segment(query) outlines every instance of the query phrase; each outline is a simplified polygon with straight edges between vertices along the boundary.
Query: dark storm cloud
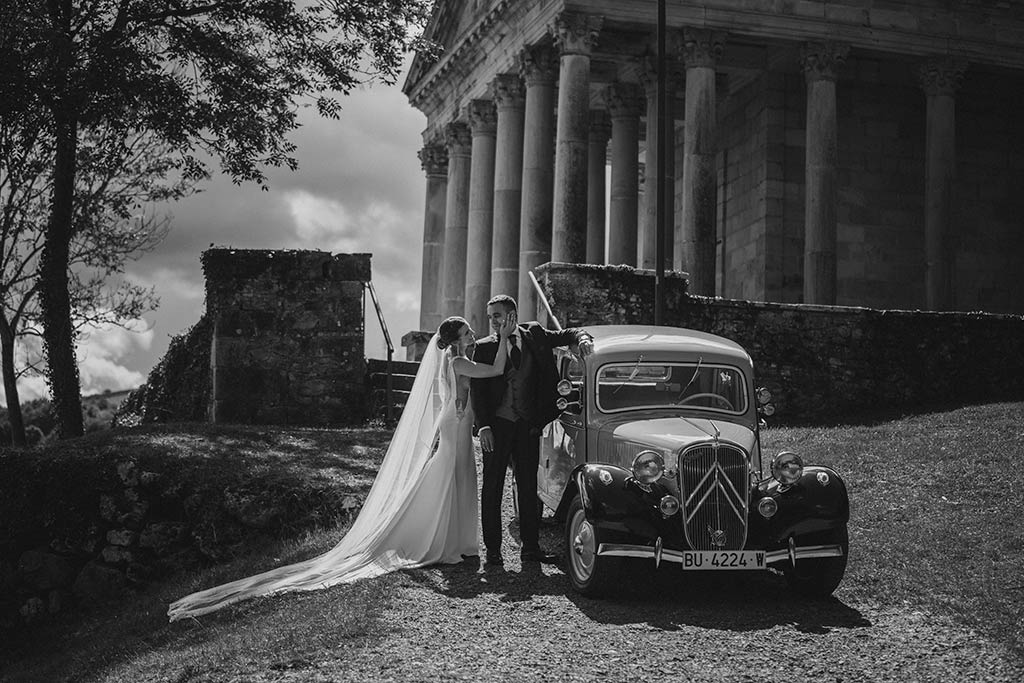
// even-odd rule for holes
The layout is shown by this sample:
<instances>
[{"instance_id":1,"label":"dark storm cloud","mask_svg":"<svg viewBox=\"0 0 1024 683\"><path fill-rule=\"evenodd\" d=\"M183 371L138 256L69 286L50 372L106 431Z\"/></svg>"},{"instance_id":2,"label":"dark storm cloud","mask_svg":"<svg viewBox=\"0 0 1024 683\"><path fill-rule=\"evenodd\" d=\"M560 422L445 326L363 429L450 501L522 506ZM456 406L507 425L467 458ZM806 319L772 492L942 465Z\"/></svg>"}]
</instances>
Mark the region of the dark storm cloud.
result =
<instances>
[{"instance_id":1,"label":"dark storm cloud","mask_svg":"<svg viewBox=\"0 0 1024 683\"><path fill-rule=\"evenodd\" d=\"M126 367L145 374L162 356L172 335L180 334L197 321L203 310L203 283L199 257L210 245L260 249L319 249L332 252L371 252L373 279L394 343L418 325L418 317L424 178L416 153L422 145L420 134L426 120L408 103L398 87L378 87L356 91L342 101L344 108L338 121L320 119L313 110L305 109L300 115L303 125L293 136L300 170L270 169L267 192L254 185L237 186L217 173L196 195L167 208L174 218L169 236L156 250L129 266L127 275L136 281L156 287L162 306L147 317L153 340L147 349L136 345L119 360ZM371 356L383 357L385 347L371 306L368 301L367 349ZM395 357L405 357L400 347Z\"/></svg>"}]
</instances>

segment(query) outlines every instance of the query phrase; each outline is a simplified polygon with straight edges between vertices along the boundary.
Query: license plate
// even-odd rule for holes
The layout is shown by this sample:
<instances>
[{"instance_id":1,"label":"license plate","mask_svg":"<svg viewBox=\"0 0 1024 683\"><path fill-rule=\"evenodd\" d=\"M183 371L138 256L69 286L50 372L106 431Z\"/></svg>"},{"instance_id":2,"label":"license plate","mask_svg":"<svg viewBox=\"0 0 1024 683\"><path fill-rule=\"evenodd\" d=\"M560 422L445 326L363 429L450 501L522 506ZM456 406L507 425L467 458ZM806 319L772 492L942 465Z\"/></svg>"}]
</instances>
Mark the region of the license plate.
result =
<instances>
[{"instance_id":1,"label":"license plate","mask_svg":"<svg viewBox=\"0 0 1024 683\"><path fill-rule=\"evenodd\" d=\"M682 566L683 570L756 570L765 568L765 551L683 551Z\"/></svg>"}]
</instances>

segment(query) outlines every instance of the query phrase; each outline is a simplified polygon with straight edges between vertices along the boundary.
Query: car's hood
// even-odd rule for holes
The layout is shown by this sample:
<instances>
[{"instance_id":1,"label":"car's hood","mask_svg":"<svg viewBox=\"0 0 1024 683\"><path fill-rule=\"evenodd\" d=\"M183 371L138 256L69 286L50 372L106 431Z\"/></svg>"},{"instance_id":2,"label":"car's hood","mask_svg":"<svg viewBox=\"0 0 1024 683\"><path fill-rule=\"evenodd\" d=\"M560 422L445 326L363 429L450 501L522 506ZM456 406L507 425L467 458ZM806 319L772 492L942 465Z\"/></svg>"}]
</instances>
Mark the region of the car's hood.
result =
<instances>
[{"instance_id":1,"label":"car's hood","mask_svg":"<svg viewBox=\"0 0 1024 683\"><path fill-rule=\"evenodd\" d=\"M614 441L635 443L663 449L667 451L677 451L691 444L712 439L718 430L720 440L737 444L749 452L753 451L754 433L749 427L724 420L675 416L631 420L608 426Z\"/></svg>"}]
</instances>

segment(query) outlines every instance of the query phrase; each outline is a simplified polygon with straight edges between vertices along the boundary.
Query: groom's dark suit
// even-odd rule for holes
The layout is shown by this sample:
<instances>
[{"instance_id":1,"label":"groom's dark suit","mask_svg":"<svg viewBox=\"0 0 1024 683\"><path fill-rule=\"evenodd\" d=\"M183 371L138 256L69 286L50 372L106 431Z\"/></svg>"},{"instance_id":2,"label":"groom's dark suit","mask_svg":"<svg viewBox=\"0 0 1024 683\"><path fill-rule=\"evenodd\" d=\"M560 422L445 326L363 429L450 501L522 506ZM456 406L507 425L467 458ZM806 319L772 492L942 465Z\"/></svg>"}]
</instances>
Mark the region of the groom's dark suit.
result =
<instances>
[{"instance_id":1,"label":"groom's dark suit","mask_svg":"<svg viewBox=\"0 0 1024 683\"><path fill-rule=\"evenodd\" d=\"M570 328L559 331L547 330L534 321L518 325L516 333L520 353L511 353L503 376L472 380L471 396L477 430L490 426L494 439L495 451L483 453L483 477L481 495L481 518L483 537L488 556L500 555L501 539L501 502L506 470L510 461L516 477L522 547L523 552L537 551L540 517L536 502L537 472L539 461L539 436L543 427L558 416L556 384L559 377L552 351L556 347L573 345L591 337L581 328ZM477 363L492 364L498 349L498 338L493 335L477 342L474 359ZM520 359L518 369L512 361L517 355Z\"/></svg>"}]
</instances>

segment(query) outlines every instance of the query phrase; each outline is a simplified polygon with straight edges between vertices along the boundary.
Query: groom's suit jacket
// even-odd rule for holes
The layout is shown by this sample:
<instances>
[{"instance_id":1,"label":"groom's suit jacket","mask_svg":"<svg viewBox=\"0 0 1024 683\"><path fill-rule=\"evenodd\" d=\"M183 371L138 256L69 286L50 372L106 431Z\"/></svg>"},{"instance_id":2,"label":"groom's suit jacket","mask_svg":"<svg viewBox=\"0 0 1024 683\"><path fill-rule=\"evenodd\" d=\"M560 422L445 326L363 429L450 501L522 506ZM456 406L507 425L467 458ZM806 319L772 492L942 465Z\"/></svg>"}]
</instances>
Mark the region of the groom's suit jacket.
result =
<instances>
[{"instance_id":1,"label":"groom's suit jacket","mask_svg":"<svg viewBox=\"0 0 1024 683\"><path fill-rule=\"evenodd\" d=\"M568 328L558 331L547 330L535 321L518 325L517 333L521 340L521 352L531 354L533 371L519 378L529 399L527 403L529 410L526 420L541 429L561 413L556 406L558 373L552 351L556 347L572 345L591 337L582 328ZM500 407L506 387L504 375L490 378L475 378L471 380L471 399L475 416L476 429L492 426L496 411ZM492 364L497 353L499 340L494 334L476 342L474 361L478 363ZM512 363L510 358L505 363Z\"/></svg>"}]
</instances>

